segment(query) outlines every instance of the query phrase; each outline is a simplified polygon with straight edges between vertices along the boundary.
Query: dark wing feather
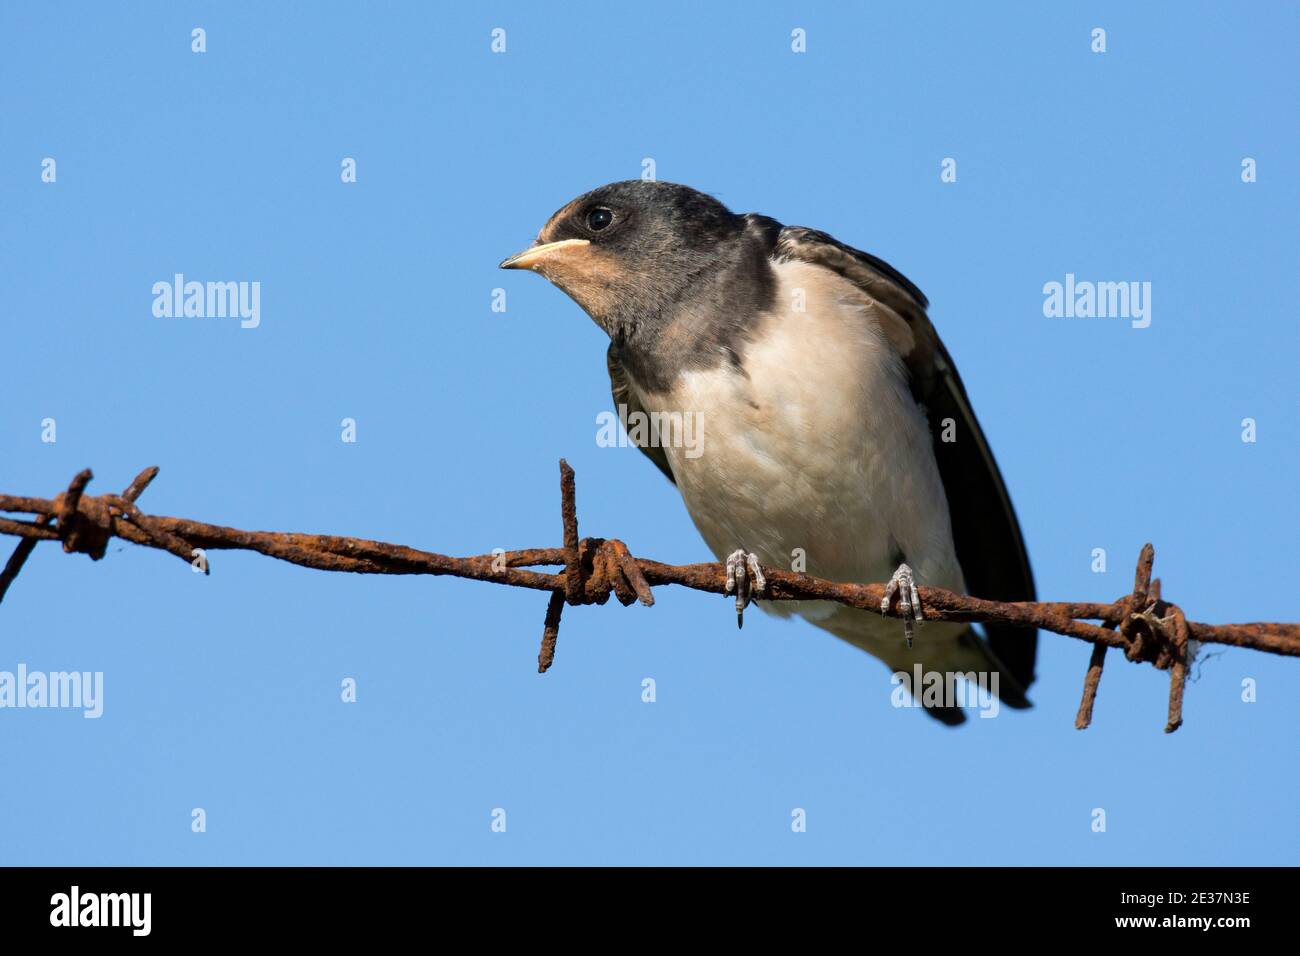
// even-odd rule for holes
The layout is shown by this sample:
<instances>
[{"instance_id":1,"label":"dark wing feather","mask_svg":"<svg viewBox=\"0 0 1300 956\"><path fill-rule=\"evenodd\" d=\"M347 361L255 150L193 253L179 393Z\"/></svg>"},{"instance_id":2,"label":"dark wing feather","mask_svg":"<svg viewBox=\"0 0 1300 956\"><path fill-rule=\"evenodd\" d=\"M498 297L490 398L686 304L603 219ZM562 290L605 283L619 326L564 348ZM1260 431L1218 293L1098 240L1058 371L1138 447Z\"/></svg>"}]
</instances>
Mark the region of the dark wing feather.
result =
<instances>
[{"instance_id":1,"label":"dark wing feather","mask_svg":"<svg viewBox=\"0 0 1300 956\"><path fill-rule=\"evenodd\" d=\"M645 410L629 386L626 375L616 356L615 348L612 343L607 353L607 363L615 412L625 424L628 419L621 412L621 407L626 407L626 414L630 415L637 411L645 415ZM641 444L637 445L671 482L675 483L667 457L662 447L656 445Z\"/></svg>"},{"instance_id":2,"label":"dark wing feather","mask_svg":"<svg viewBox=\"0 0 1300 956\"><path fill-rule=\"evenodd\" d=\"M788 226L779 235L775 252L777 258L796 259L830 268L865 291L868 296L894 314L885 320L904 323L910 335L890 334L891 341L911 344L899 350L909 371L913 395L926 411L938 467L948 500L955 548L969 591L975 596L998 601L1035 601L1035 587L1018 521L995 460L972 409L957 370L926 314L927 300L916 286L881 259L843 244L823 232ZM994 654L1024 690L1034 680L1037 630L997 624L984 624ZM944 419L952 419L956 426L956 441L941 441Z\"/></svg>"}]
</instances>

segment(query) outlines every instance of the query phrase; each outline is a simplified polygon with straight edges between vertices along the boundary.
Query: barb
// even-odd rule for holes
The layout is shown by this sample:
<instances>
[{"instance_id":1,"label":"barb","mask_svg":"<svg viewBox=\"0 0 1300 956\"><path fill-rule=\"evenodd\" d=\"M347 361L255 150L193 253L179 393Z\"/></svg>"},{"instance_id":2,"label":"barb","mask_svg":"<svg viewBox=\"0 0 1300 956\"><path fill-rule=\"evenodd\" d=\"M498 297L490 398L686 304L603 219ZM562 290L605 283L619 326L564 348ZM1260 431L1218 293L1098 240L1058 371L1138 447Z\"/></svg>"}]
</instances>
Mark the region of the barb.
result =
<instances>
[{"instance_id":1,"label":"barb","mask_svg":"<svg viewBox=\"0 0 1300 956\"><path fill-rule=\"evenodd\" d=\"M538 661L539 673L553 664L563 605L605 604L612 593L623 604L654 605L653 587L672 584L720 595L725 591L725 565L718 563L671 565L633 556L623 541L578 537L574 471L561 459L561 511L564 547L528 549L458 558L395 544L341 536L241 530L187 519L145 514L134 503L158 474L157 466L143 470L121 495L90 496L84 493L94 475L86 468L54 499L0 495L0 511L35 516L28 521L0 517L0 533L22 539L0 574L1 601L38 542L58 539L65 550L101 560L111 537L170 552L188 563L198 551L248 550L317 570L370 574L445 575L550 592ZM1181 608L1161 598L1159 581L1151 578L1155 549L1148 543L1139 555L1133 591L1110 604L1075 602L995 602L927 586L918 587L929 621L992 622L1029 626L1094 644L1076 722L1080 730L1090 724L1107 648L1122 649L1127 660L1170 671L1169 711L1165 732L1181 727L1183 697L1193 644L1215 643L1300 658L1300 625L1286 623L1210 624L1188 621ZM763 566L767 584L764 600L824 600L879 613L886 584L841 583ZM560 567L556 574L530 569L547 566Z\"/></svg>"}]
</instances>

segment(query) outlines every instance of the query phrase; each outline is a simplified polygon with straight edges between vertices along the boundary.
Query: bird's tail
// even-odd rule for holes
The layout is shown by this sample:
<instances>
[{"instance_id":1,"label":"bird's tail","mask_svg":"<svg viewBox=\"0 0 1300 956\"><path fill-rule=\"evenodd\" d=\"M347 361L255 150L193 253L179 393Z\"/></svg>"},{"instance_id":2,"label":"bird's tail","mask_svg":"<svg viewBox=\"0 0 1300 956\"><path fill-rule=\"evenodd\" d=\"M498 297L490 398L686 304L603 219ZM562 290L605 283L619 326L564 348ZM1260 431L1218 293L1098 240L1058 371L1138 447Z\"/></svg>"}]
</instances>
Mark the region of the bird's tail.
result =
<instances>
[{"instance_id":1,"label":"bird's tail","mask_svg":"<svg viewBox=\"0 0 1300 956\"><path fill-rule=\"evenodd\" d=\"M913 647L904 643L901 622L857 609L838 608L810 621L878 658L900 679L895 684L902 684L928 715L953 727L966 721L965 709L959 704L995 699L1014 710L1032 707L1026 695L1026 689L994 652L987 641L967 623L923 622L917 626ZM963 699L952 699L960 687Z\"/></svg>"}]
</instances>

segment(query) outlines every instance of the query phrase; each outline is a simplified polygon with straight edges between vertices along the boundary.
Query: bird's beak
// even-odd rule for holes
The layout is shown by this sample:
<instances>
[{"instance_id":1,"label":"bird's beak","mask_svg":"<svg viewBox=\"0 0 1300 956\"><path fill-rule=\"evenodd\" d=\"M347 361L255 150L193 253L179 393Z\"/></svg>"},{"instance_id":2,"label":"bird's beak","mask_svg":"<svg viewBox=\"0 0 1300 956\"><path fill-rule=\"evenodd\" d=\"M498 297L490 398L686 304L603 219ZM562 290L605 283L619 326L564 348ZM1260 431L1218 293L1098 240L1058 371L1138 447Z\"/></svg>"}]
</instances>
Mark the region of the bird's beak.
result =
<instances>
[{"instance_id":1,"label":"bird's beak","mask_svg":"<svg viewBox=\"0 0 1300 956\"><path fill-rule=\"evenodd\" d=\"M590 245L590 241L586 239L573 238L542 244L536 244L502 261L498 266L503 269L512 269L535 268L540 263L564 249Z\"/></svg>"}]
</instances>

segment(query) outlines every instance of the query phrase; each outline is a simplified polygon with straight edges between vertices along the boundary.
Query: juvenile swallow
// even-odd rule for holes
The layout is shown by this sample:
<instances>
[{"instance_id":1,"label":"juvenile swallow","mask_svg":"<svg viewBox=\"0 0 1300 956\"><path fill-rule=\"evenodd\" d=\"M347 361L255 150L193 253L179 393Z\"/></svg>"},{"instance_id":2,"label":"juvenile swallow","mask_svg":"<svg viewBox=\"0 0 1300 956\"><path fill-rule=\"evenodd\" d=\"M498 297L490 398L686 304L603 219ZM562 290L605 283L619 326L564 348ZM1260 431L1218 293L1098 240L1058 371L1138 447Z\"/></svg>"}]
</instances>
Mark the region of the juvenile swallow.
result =
<instances>
[{"instance_id":1,"label":"juvenile swallow","mask_svg":"<svg viewBox=\"0 0 1300 956\"><path fill-rule=\"evenodd\" d=\"M912 641L913 622L925 619L915 582L1000 601L1033 601L1035 588L1022 536L1008 493L955 366L927 316L928 300L915 285L886 262L813 229L784 225L762 214L733 214L718 200L686 186L660 182L631 181L609 184L570 201L547 221L534 245L501 262L501 268L535 270L573 299L610 337L607 360L615 408L670 423L698 413L703 441L692 455L668 434L635 442L678 489L699 532L726 569L739 614L751 598L776 616L797 615L883 660L893 672L995 673L1002 703L1028 708L1025 692L1035 677L1036 630L984 624L985 638L965 623L927 622ZM884 609L896 595L904 625L871 612L827 602L764 602L762 566L787 568L802 554L806 573L841 582L889 581ZM960 707L937 705L925 710L946 724L964 721Z\"/></svg>"}]
</instances>

